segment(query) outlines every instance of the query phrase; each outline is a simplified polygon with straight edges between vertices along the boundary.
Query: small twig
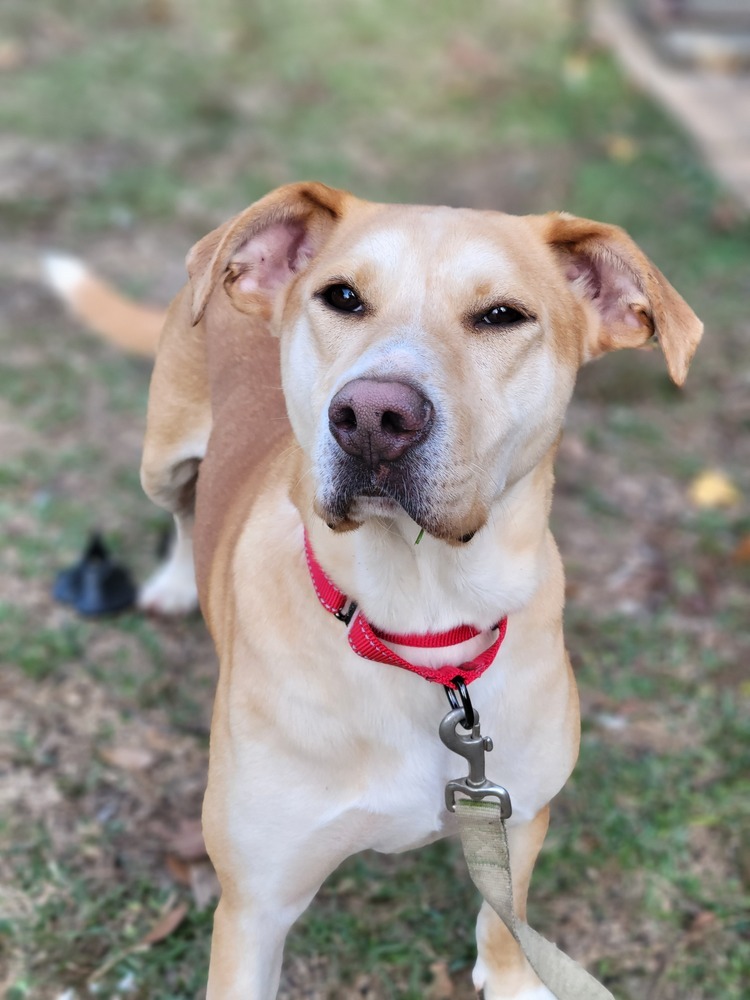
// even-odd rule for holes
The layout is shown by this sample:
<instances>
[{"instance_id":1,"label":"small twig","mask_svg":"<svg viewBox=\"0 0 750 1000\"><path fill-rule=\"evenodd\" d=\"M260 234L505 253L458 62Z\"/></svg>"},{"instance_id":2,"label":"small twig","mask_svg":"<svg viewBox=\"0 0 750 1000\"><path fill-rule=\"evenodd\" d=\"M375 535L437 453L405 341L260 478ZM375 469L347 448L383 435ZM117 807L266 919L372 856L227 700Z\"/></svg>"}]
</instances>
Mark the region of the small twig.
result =
<instances>
[{"instance_id":1,"label":"small twig","mask_svg":"<svg viewBox=\"0 0 750 1000\"><path fill-rule=\"evenodd\" d=\"M150 943L146 942L142 939L129 947L113 955L92 972L87 979L87 985L91 985L105 976L113 968L126 958L131 955L148 951L151 947ZM160 912L160 920L172 909L177 898L176 894L172 893L166 901Z\"/></svg>"},{"instance_id":2,"label":"small twig","mask_svg":"<svg viewBox=\"0 0 750 1000\"><path fill-rule=\"evenodd\" d=\"M150 945L139 942L112 956L96 969L86 980L87 985L92 985L97 981L101 979L114 967L131 955L147 951L149 950Z\"/></svg>"}]
</instances>

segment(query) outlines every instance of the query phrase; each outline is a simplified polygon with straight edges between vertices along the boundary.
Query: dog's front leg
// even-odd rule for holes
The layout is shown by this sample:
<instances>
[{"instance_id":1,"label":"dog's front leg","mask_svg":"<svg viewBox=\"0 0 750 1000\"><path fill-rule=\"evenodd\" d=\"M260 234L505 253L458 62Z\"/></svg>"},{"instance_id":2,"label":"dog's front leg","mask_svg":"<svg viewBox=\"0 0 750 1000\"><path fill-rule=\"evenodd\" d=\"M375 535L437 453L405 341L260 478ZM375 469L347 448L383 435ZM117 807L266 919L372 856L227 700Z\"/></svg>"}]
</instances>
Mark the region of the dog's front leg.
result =
<instances>
[{"instance_id":1,"label":"dog's front leg","mask_svg":"<svg viewBox=\"0 0 750 1000\"><path fill-rule=\"evenodd\" d=\"M526 960L517 944L501 920L488 904L484 901L477 922L477 940L478 958L473 973L474 985L484 1000L554 1000L554 995L542 985ZM550 808L544 807L530 823L507 828L515 911L518 918L526 920L526 900L533 867L547 832Z\"/></svg>"},{"instance_id":2,"label":"dog's front leg","mask_svg":"<svg viewBox=\"0 0 750 1000\"><path fill-rule=\"evenodd\" d=\"M309 816L288 813L282 809L282 822L265 838L250 837L246 842L232 845L223 837L221 847L204 818L207 845L222 885L222 895L215 914L206 1000L273 1000L277 996L285 941L290 928L311 903L322 883L351 852L346 826L334 823L331 828L314 830L311 837L304 833Z\"/></svg>"},{"instance_id":3,"label":"dog's front leg","mask_svg":"<svg viewBox=\"0 0 750 1000\"><path fill-rule=\"evenodd\" d=\"M205 1000L274 1000L279 986L285 940L292 925L310 903L309 899L299 900L290 906L270 905L259 898L253 899L233 900L225 892L215 911L207 994Z\"/></svg>"},{"instance_id":4,"label":"dog's front leg","mask_svg":"<svg viewBox=\"0 0 750 1000\"><path fill-rule=\"evenodd\" d=\"M277 994L284 944L289 929L309 905L323 882L344 859L365 845L373 821L371 812L349 810L346 789L340 799L323 776L321 759L311 752L307 760L303 751L289 753L283 742L291 738L273 739L280 725L277 717L247 712L247 694L240 685L229 693L227 683L220 678L212 729L209 775L203 810L203 830L207 849L223 890L214 920L207 1000L274 1000ZM252 697L264 708L270 699L258 687ZM235 674L237 664L221 663L225 675Z\"/></svg>"}]
</instances>

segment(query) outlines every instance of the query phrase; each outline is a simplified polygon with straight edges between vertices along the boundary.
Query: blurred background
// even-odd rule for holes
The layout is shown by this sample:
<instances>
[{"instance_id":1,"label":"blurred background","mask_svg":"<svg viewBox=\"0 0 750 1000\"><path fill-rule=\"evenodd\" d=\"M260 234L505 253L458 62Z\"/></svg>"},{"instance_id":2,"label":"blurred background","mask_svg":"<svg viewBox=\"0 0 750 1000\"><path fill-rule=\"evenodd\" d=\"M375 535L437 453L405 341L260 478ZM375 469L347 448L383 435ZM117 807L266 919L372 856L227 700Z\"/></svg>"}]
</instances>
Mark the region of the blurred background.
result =
<instances>
[{"instance_id":1,"label":"blurred background","mask_svg":"<svg viewBox=\"0 0 750 1000\"><path fill-rule=\"evenodd\" d=\"M750 116L748 13L743 0L653 0L620 6L571 0L307 0L35 0L5 0L0 27L0 408L2 573L0 579L0 988L8 1000L78 1000L90 996L175 1000L202 997L215 884L198 835L215 661L201 621L155 621L134 613L86 621L50 597L55 572L75 560L95 527L141 581L153 567L166 519L141 495L138 468L150 366L86 335L43 285L39 256L50 248L77 254L133 298L164 306L184 281L184 254L196 239L264 193L287 180L318 179L373 199L466 205L522 213L562 209L625 226L706 322L706 334L684 391L671 387L659 352L635 352L605 359L582 373L558 462L554 525L568 571L567 635L582 694L584 736L579 767L554 806L552 828L532 885L530 922L583 962L622 1000L741 1000L750 977L749 701L750 543L750 359L748 351ZM455 846L440 844L412 856L355 858L331 879L289 942L283 998L469 998L476 902Z\"/></svg>"}]
</instances>

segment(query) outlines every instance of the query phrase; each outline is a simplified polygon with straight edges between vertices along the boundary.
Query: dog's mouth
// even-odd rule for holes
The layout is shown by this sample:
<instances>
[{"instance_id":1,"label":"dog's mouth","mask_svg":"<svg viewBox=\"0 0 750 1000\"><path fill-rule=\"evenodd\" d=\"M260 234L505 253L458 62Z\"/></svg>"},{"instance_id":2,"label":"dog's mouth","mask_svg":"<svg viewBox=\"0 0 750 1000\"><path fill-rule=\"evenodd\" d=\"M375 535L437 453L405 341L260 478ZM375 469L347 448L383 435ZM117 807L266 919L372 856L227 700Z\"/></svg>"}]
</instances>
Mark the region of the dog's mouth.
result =
<instances>
[{"instance_id":1,"label":"dog's mouth","mask_svg":"<svg viewBox=\"0 0 750 1000\"><path fill-rule=\"evenodd\" d=\"M435 500L442 492L439 486L414 467L411 457L396 462L382 462L374 469L346 460L338 463L328 490L319 492L315 504L316 512L332 530L341 532L355 529L371 518L393 517L402 511L421 529L435 537L453 544L464 544L469 542L484 521L468 524L441 513Z\"/></svg>"},{"instance_id":2,"label":"dog's mouth","mask_svg":"<svg viewBox=\"0 0 750 1000\"><path fill-rule=\"evenodd\" d=\"M376 468L372 469L359 462L343 461L339 465L334 475L330 490L321 502L322 513L329 524L336 526L351 519L357 513L362 513L368 509L387 511L402 508L418 525L426 513L419 484L405 462L381 462Z\"/></svg>"}]
</instances>

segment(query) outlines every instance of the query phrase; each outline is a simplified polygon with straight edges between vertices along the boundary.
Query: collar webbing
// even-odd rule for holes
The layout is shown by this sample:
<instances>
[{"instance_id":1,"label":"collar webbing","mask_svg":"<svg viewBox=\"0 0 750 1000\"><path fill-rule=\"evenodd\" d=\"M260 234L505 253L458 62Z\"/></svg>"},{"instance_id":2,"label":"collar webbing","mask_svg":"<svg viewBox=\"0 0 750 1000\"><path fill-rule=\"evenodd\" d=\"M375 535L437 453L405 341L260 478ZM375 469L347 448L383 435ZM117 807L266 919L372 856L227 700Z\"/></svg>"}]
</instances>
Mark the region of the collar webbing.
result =
<instances>
[{"instance_id":1,"label":"collar webbing","mask_svg":"<svg viewBox=\"0 0 750 1000\"><path fill-rule=\"evenodd\" d=\"M446 648L482 634L481 630L469 625L460 625L441 633L399 634L379 630L368 621L355 603L330 580L314 555L307 532L304 538L306 560L314 588L320 602L325 609L349 625L347 637L353 651L365 659L406 669L430 681L455 689L455 679L462 679L467 685L480 676L492 664L505 636L508 618L503 618L495 627L497 636L488 648L469 661L435 668L411 663L392 650L386 642L414 648Z\"/></svg>"}]
</instances>

